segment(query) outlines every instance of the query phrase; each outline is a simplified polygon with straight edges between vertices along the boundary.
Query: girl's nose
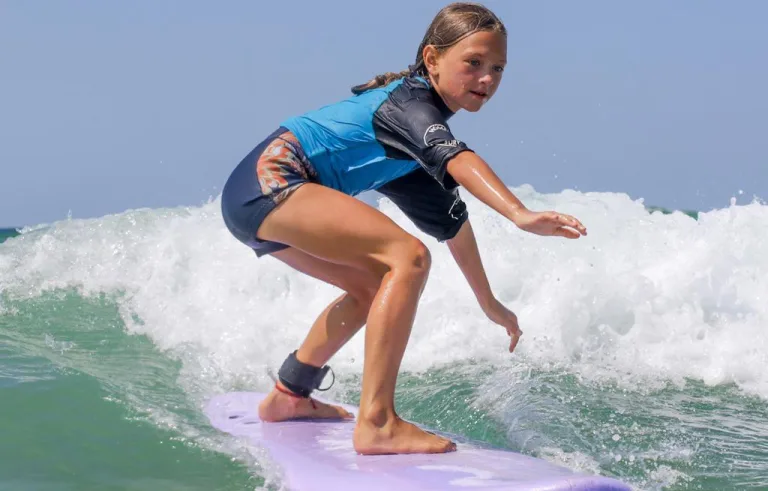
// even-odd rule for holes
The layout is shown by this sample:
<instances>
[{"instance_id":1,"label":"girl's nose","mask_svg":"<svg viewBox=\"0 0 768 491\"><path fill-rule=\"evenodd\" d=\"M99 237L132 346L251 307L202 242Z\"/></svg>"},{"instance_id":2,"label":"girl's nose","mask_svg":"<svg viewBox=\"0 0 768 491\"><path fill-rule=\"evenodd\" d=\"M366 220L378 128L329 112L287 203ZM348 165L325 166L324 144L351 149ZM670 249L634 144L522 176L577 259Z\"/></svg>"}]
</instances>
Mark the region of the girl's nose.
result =
<instances>
[{"instance_id":1,"label":"girl's nose","mask_svg":"<svg viewBox=\"0 0 768 491\"><path fill-rule=\"evenodd\" d=\"M484 75L479 78L478 82L488 87L492 86L493 84L494 79L491 73L485 73Z\"/></svg>"}]
</instances>

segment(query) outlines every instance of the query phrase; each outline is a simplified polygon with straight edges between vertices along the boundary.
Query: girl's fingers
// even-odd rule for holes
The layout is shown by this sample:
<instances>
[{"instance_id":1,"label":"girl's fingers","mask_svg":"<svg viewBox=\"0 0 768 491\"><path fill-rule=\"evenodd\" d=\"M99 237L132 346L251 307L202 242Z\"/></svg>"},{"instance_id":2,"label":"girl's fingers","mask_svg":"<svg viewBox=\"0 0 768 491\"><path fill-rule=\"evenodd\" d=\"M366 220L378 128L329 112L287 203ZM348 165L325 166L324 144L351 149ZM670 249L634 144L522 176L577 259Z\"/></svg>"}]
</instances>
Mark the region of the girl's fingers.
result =
<instances>
[{"instance_id":1,"label":"girl's fingers","mask_svg":"<svg viewBox=\"0 0 768 491\"><path fill-rule=\"evenodd\" d=\"M559 214L559 220L563 223L576 229L583 234L586 234L586 229L582 223L579 220L572 216L563 214Z\"/></svg>"},{"instance_id":2,"label":"girl's fingers","mask_svg":"<svg viewBox=\"0 0 768 491\"><path fill-rule=\"evenodd\" d=\"M508 331L509 336L510 334L511 339L509 349L509 353L513 352L520 339L522 333L519 329L515 331Z\"/></svg>"}]
</instances>

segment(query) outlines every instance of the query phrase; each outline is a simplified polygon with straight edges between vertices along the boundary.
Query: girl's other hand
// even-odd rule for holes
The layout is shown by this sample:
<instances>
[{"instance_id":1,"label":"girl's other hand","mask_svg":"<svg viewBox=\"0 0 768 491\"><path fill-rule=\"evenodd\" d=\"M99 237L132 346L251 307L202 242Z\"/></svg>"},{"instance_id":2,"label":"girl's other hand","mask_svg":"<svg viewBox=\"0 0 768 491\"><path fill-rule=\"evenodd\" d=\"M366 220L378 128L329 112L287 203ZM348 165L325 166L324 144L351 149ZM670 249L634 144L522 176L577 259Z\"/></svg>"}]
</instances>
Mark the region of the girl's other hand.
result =
<instances>
[{"instance_id":1,"label":"girl's other hand","mask_svg":"<svg viewBox=\"0 0 768 491\"><path fill-rule=\"evenodd\" d=\"M494 322L505 328L510 338L509 353L513 352L523 332L519 328L517 316L500 302L498 300L494 299L484 310L489 319Z\"/></svg>"}]
</instances>

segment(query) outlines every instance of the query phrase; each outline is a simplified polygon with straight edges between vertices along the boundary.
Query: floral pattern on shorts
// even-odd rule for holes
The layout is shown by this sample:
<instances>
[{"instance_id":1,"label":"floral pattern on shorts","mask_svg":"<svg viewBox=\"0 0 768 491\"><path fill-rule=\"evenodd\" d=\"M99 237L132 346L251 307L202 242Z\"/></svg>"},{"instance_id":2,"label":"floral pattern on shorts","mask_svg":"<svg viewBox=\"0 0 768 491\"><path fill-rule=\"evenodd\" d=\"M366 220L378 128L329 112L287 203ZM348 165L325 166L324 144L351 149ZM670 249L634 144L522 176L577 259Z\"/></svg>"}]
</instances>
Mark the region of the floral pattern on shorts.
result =
<instances>
[{"instance_id":1,"label":"floral pattern on shorts","mask_svg":"<svg viewBox=\"0 0 768 491\"><path fill-rule=\"evenodd\" d=\"M293 191L306 182L316 180L316 172L305 155L296 137L290 132L285 132L276 138L267 146L256 163L256 172L263 196L270 196L276 204L280 203Z\"/></svg>"}]
</instances>

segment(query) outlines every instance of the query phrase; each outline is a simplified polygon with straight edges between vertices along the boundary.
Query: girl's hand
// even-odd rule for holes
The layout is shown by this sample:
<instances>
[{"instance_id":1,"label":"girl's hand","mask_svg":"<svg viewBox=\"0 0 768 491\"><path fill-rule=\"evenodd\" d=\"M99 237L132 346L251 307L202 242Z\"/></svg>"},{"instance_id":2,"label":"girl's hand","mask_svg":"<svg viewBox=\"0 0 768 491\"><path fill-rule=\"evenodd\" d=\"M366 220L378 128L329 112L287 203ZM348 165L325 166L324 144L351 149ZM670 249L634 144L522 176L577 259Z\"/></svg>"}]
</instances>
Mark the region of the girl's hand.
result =
<instances>
[{"instance_id":1,"label":"girl's hand","mask_svg":"<svg viewBox=\"0 0 768 491\"><path fill-rule=\"evenodd\" d=\"M535 212L528 210L521 210L515 218L515 224L522 230L539 235L548 236L559 236L571 239L575 239L587 234L586 228L581 223L581 222L572 216L552 211L540 212Z\"/></svg>"},{"instance_id":2,"label":"girl's hand","mask_svg":"<svg viewBox=\"0 0 768 491\"><path fill-rule=\"evenodd\" d=\"M508 334L511 338L509 349L509 353L513 352L523 332L519 328L517 316L500 302L498 300L494 299L484 310L489 319L505 328Z\"/></svg>"}]
</instances>

